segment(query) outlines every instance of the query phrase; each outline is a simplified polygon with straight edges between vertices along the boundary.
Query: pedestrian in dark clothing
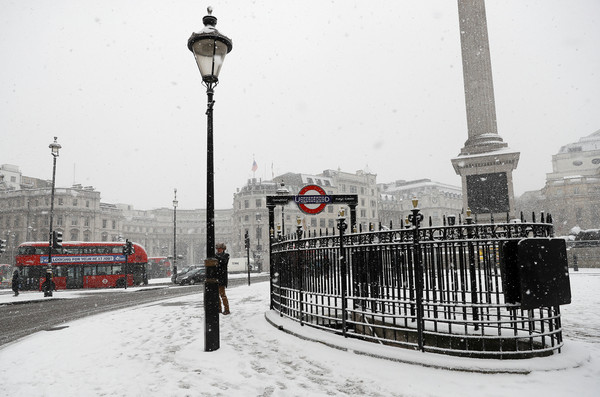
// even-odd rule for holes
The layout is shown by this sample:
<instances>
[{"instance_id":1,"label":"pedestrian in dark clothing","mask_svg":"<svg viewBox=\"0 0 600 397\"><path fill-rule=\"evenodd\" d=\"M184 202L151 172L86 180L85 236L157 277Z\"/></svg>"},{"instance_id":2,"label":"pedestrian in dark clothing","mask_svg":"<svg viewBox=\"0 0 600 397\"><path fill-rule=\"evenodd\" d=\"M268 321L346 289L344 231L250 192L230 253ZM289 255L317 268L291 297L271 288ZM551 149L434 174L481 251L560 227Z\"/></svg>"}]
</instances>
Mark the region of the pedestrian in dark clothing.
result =
<instances>
[{"instance_id":1,"label":"pedestrian in dark clothing","mask_svg":"<svg viewBox=\"0 0 600 397\"><path fill-rule=\"evenodd\" d=\"M53 296L52 291L55 290L55 284L52 279L52 274L49 270L46 274L46 276L45 280L42 284L42 290L44 293L44 297Z\"/></svg>"},{"instance_id":2,"label":"pedestrian in dark clothing","mask_svg":"<svg viewBox=\"0 0 600 397\"><path fill-rule=\"evenodd\" d=\"M20 276L18 270L14 270L12 280L12 289L14 293L14 296L18 296L19 295L20 283Z\"/></svg>"},{"instance_id":3,"label":"pedestrian in dark clothing","mask_svg":"<svg viewBox=\"0 0 600 397\"><path fill-rule=\"evenodd\" d=\"M217 267L217 273L219 296L219 312L225 315L230 314L229 305L225 290L227 286L228 282L228 268L229 254L224 252L226 249L226 245L223 243L217 243L216 246L217 253L216 258L218 262ZM224 305L224 311L222 309Z\"/></svg>"}]
</instances>

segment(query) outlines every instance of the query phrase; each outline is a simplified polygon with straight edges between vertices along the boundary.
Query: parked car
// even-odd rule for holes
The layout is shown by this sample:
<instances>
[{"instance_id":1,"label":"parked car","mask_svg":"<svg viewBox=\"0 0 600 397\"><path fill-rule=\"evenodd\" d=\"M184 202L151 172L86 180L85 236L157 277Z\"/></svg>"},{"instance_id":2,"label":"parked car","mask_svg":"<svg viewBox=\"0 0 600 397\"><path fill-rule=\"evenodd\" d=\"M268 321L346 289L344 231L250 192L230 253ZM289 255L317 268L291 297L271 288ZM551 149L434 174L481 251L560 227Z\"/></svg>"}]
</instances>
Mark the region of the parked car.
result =
<instances>
[{"instance_id":1,"label":"parked car","mask_svg":"<svg viewBox=\"0 0 600 397\"><path fill-rule=\"evenodd\" d=\"M171 281L178 284L177 280L182 276L188 272L195 269L199 268L201 265L188 265L190 266L186 266L179 269L178 270L176 276L174 273L171 277Z\"/></svg>"},{"instance_id":2,"label":"parked car","mask_svg":"<svg viewBox=\"0 0 600 397\"><path fill-rule=\"evenodd\" d=\"M206 276L204 267L200 267L191 270L177 277L177 284L184 285L188 284L193 285L197 283L205 281Z\"/></svg>"}]
</instances>

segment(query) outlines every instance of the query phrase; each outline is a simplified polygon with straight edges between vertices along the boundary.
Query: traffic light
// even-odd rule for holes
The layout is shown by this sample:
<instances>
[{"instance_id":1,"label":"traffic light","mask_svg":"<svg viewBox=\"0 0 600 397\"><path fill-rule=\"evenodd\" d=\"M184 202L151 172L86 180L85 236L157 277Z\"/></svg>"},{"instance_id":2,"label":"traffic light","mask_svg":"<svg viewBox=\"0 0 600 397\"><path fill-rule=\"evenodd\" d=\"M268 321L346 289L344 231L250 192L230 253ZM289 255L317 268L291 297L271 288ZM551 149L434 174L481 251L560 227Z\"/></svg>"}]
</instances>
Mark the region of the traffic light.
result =
<instances>
[{"instance_id":1,"label":"traffic light","mask_svg":"<svg viewBox=\"0 0 600 397\"><path fill-rule=\"evenodd\" d=\"M130 255L134 254L135 251L131 241L127 240L126 241L125 245L123 245L123 254L126 255Z\"/></svg>"},{"instance_id":2,"label":"traffic light","mask_svg":"<svg viewBox=\"0 0 600 397\"><path fill-rule=\"evenodd\" d=\"M52 239L53 243L52 244L53 248L58 248L62 247L63 237L63 233L59 231L53 231L53 234Z\"/></svg>"},{"instance_id":3,"label":"traffic light","mask_svg":"<svg viewBox=\"0 0 600 397\"><path fill-rule=\"evenodd\" d=\"M249 233L247 229L245 232L245 248L248 249L250 244L249 235Z\"/></svg>"},{"instance_id":4,"label":"traffic light","mask_svg":"<svg viewBox=\"0 0 600 397\"><path fill-rule=\"evenodd\" d=\"M8 241L1 239L0 240L0 253L4 253L6 250L6 242Z\"/></svg>"}]
</instances>

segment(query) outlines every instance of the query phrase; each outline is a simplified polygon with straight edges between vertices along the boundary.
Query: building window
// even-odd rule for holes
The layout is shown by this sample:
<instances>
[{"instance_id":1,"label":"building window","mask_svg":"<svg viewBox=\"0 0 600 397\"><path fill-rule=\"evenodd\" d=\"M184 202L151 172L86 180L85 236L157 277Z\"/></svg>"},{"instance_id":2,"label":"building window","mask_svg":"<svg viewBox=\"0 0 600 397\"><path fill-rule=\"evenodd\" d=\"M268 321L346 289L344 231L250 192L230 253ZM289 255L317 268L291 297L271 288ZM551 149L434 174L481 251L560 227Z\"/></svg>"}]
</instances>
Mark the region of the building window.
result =
<instances>
[{"instance_id":1,"label":"building window","mask_svg":"<svg viewBox=\"0 0 600 397\"><path fill-rule=\"evenodd\" d=\"M357 187L355 186L350 186L350 193L355 194L357 193Z\"/></svg>"},{"instance_id":2,"label":"building window","mask_svg":"<svg viewBox=\"0 0 600 397\"><path fill-rule=\"evenodd\" d=\"M90 203L89 200L86 200L86 207L89 208L90 207Z\"/></svg>"},{"instance_id":3,"label":"building window","mask_svg":"<svg viewBox=\"0 0 600 397\"><path fill-rule=\"evenodd\" d=\"M107 228L107 221L108 220L104 219L102 221L102 228ZM103 240L101 241L105 241L107 240ZM103 236L104 238L106 237L104 236Z\"/></svg>"},{"instance_id":4,"label":"building window","mask_svg":"<svg viewBox=\"0 0 600 397\"><path fill-rule=\"evenodd\" d=\"M63 198L58 198L58 205L62 206L63 204Z\"/></svg>"},{"instance_id":5,"label":"building window","mask_svg":"<svg viewBox=\"0 0 600 397\"><path fill-rule=\"evenodd\" d=\"M366 218L367 214L365 209L361 209L360 213L362 218Z\"/></svg>"},{"instance_id":6,"label":"building window","mask_svg":"<svg viewBox=\"0 0 600 397\"><path fill-rule=\"evenodd\" d=\"M249 216L247 215L244 216L244 221L247 222L249 222Z\"/></svg>"},{"instance_id":7,"label":"building window","mask_svg":"<svg viewBox=\"0 0 600 397\"><path fill-rule=\"evenodd\" d=\"M583 222L583 213L582 208L576 208L576 220L578 224Z\"/></svg>"},{"instance_id":8,"label":"building window","mask_svg":"<svg viewBox=\"0 0 600 397\"><path fill-rule=\"evenodd\" d=\"M311 222L310 223L311 227L316 227L317 225L317 219L315 218L311 218Z\"/></svg>"},{"instance_id":9,"label":"building window","mask_svg":"<svg viewBox=\"0 0 600 397\"><path fill-rule=\"evenodd\" d=\"M245 209L249 208L249 200L244 200L244 207Z\"/></svg>"},{"instance_id":10,"label":"building window","mask_svg":"<svg viewBox=\"0 0 600 397\"><path fill-rule=\"evenodd\" d=\"M79 232L76 230L72 230L70 234L70 239L71 241L75 241L79 240Z\"/></svg>"},{"instance_id":11,"label":"building window","mask_svg":"<svg viewBox=\"0 0 600 397\"><path fill-rule=\"evenodd\" d=\"M78 200L77 199L73 199L73 206L77 206L78 204Z\"/></svg>"},{"instance_id":12,"label":"building window","mask_svg":"<svg viewBox=\"0 0 600 397\"><path fill-rule=\"evenodd\" d=\"M262 199L256 199L255 205L256 203L256 208L260 208L262 205Z\"/></svg>"},{"instance_id":13,"label":"building window","mask_svg":"<svg viewBox=\"0 0 600 397\"><path fill-rule=\"evenodd\" d=\"M61 215L57 216L57 218L56 225L58 226L62 226L63 224L63 217L64 216Z\"/></svg>"},{"instance_id":14,"label":"building window","mask_svg":"<svg viewBox=\"0 0 600 397\"><path fill-rule=\"evenodd\" d=\"M78 224L78 217L74 216L72 216L71 219L72 222L71 223L72 226L77 226ZM77 239L72 239L75 240Z\"/></svg>"},{"instance_id":15,"label":"building window","mask_svg":"<svg viewBox=\"0 0 600 397\"><path fill-rule=\"evenodd\" d=\"M319 226L323 228L326 226L326 222L325 218L320 218L319 221Z\"/></svg>"},{"instance_id":16,"label":"building window","mask_svg":"<svg viewBox=\"0 0 600 397\"><path fill-rule=\"evenodd\" d=\"M112 229L116 229L116 222L114 219L112 222Z\"/></svg>"},{"instance_id":17,"label":"building window","mask_svg":"<svg viewBox=\"0 0 600 397\"><path fill-rule=\"evenodd\" d=\"M90 219L89 217L85 217L84 222L84 226L89 227L90 225Z\"/></svg>"}]
</instances>

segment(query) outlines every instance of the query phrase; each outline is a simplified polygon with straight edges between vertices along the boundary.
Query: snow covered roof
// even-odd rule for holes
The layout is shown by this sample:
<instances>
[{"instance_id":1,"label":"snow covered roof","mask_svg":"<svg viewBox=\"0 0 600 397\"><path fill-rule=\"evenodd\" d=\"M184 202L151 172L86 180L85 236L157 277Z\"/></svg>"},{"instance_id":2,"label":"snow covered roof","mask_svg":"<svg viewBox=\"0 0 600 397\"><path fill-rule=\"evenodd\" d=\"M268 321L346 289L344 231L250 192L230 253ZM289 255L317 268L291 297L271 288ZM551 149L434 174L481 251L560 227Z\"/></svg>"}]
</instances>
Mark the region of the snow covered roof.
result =
<instances>
[{"instance_id":1,"label":"snow covered roof","mask_svg":"<svg viewBox=\"0 0 600 397\"><path fill-rule=\"evenodd\" d=\"M565 145L560 148L559 153L583 152L587 151L600 150L600 130L599 130L585 137L580 138L578 142L572 143Z\"/></svg>"}]
</instances>

